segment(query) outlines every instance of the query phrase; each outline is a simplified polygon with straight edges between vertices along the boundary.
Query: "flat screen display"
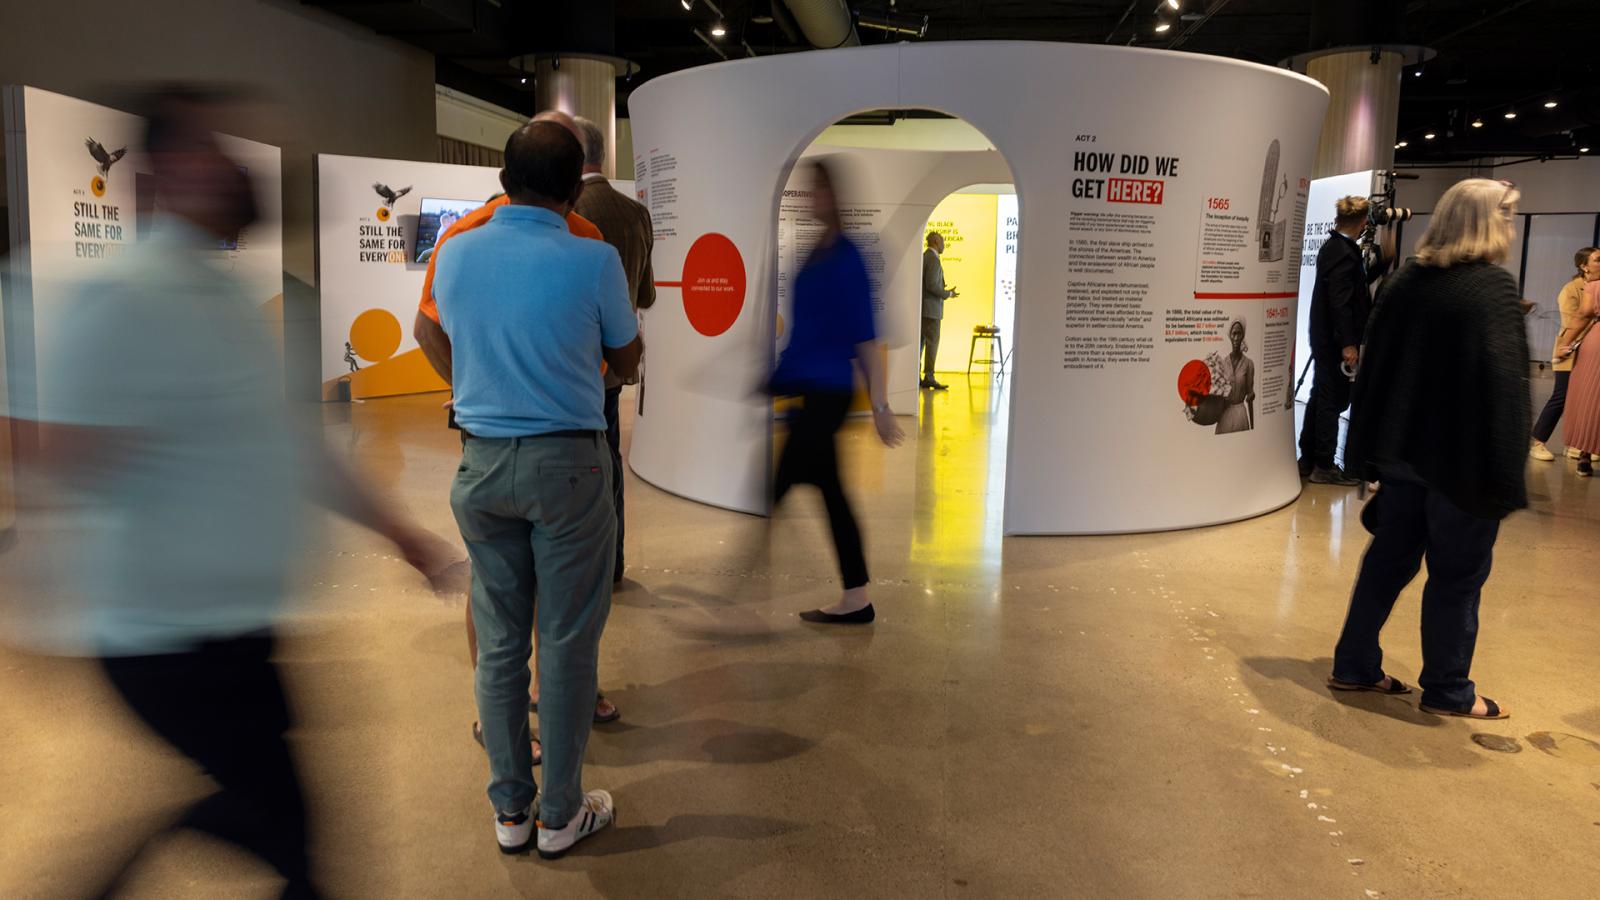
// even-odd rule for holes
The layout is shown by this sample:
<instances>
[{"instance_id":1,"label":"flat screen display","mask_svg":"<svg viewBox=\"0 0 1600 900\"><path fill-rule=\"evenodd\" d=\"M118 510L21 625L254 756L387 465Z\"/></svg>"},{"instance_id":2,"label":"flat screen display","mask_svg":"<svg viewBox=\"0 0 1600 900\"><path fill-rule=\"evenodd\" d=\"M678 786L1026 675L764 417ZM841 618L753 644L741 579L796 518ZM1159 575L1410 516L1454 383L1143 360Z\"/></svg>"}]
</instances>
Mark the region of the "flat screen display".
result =
<instances>
[{"instance_id":1,"label":"flat screen display","mask_svg":"<svg viewBox=\"0 0 1600 900\"><path fill-rule=\"evenodd\" d=\"M429 263L440 236L462 217L483 205L482 201L474 200L444 199L423 197L421 201L415 248L415 262L420 263Z\"/></svg>"}]
</instances>

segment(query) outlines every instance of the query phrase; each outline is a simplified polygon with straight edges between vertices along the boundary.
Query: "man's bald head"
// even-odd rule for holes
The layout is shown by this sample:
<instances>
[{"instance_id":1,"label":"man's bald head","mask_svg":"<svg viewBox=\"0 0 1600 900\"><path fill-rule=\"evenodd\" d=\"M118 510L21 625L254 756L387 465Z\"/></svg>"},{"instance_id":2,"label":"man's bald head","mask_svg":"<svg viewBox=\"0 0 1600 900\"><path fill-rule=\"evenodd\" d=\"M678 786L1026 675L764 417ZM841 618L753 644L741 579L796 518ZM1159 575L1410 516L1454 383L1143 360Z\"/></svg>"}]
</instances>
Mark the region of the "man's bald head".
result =
<instances>
[{"instance_id":1,"label":"man's bald head","mask_svg":"<svg viewBox=\"0 0 1600 900\"><path fill-rule=\"evenodd\" d=\"M564 128L582 143L583 135L577 122L574 117L567 113L559 110L547 110L537 114L530 120L530 124L541 122L548 122L557 124Z\"/></svg>"},{"instance_id":2,"label":"man's bald head","mask_svg":"<svg viewBox=\"0 0 1600 900\"><path fill-rule=\"evenodd\" d=\"M545 206L565 213L574 202L580 189L583 163L583 147L577 137L552 118L533 121L514 132L508 140L505 149L505 165L501 172L501 183L513 204Z\"/></svg>"}]
</instances>

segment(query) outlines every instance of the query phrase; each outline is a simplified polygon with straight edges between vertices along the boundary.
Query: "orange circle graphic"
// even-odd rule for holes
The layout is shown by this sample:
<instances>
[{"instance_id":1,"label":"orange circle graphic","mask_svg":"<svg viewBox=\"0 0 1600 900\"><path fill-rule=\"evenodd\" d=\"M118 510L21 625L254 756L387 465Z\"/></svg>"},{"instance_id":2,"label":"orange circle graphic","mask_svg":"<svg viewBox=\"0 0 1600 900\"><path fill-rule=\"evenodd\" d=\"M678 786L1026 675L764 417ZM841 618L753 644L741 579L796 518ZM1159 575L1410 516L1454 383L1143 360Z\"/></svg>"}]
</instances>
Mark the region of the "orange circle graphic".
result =
<instances>
[{"instance_id":1,"label":"orange circle graphic","mask_svg":"<svg viewBox=\"0 0 1600 900\"><path fill-rule=\"evenodd\" d=\"M356 354L371 362L381 362L392 357L400 345L402 333L401 324L394 314L384 309L368 309L355 319L350 329L350 343Z\"/></svg>"},{"instance_id":2,"label":"orange circle graphic","mask_svg":"<svg viewBox=\"0 0 1600 900\"><path fill-rule=\"evenodd\" d=\"M97 197L103 197L106 190L106 183L105 179L97 175L91 179L90 185L92 193Z\"/></svg>"},{"instance_id":3,"label":"orange circle graphic","mask_svg":"<svg viewBox=\"0 0 1600 900\"><path fill-rule=\"evenodd\" d=\"M1200 400L1209 395L1212 385L1209 367L1202 360L1190 360L1181 370L1178 379L1177 387L1181 400L1188 406L1196 406Z\"/></svg>"},{"instance_id":4,"label":"orange circle graphic","mask_svg":"<svg viewBox=\"0 0 1600 900\"><path fill-rule=\"evenodd\" d=\"M742 311L746 293L746 274L742 257L733 241L722 234L708 233L698 238L691 246L685 258L682 285L682 292L686 314L694 329L705 336L717 336L730 329Z\"/></svg>"},{"instance_id":5,"label":"orange circle graphic","mask_svg":"<svg viewBox=\"0 0 1600 900\"><path fill-rule=\"evenodd\" d=\"M391 216L391 211L386 207L380 207L376 214L379 221L387 222Z\"/></svg>"}]
</instances>

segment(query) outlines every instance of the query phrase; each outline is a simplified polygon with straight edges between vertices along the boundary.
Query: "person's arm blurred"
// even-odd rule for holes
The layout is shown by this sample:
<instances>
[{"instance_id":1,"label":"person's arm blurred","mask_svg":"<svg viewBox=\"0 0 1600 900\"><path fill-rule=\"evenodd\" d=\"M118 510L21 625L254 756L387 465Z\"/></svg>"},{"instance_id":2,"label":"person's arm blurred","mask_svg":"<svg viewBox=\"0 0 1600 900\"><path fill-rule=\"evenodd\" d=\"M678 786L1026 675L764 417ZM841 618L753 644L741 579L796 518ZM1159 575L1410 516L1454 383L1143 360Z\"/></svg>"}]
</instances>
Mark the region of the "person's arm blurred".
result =
<instances>
[{"instance_id":1,"label":"person's arm blurred","mask_svg":"<svg viewBox=\"0 0 1600 900\"><path fill-rule=\"evenodd\" d=\"M904 435L888 405L886 362L883 344L875 339L855 345L856 360L866 384L873 415L874 424L881 440L886 446L895 447L902 442Z\"/></svg>"},{"instance_id":2,"label":"person's arm blurred","mask_svg":"<svg viewBox=\"0 0 1600 900\"><path fill-rule=\"evenodd\" d=\"M452 378L453 353L450 341L440 324L419 310L415 320L413 334L424 356L435 371L447 384L453 383Z\"/></svg>"},{"instance_id":3,"label":"person's arm blurred","mask_svg":"<svg viewBox=\"0 0 1600 900\"><path fill-rule=\"evenodd\" d=\"M332 452L319 437L307 438L310 478L309 493L313 501L379 534L394 543L408 563L429 579L436 589L442 587L441 580L445 573L461 556L451 544L415 524L382 496L368 487L363 480Z\"/></svg>"}]
</instances>

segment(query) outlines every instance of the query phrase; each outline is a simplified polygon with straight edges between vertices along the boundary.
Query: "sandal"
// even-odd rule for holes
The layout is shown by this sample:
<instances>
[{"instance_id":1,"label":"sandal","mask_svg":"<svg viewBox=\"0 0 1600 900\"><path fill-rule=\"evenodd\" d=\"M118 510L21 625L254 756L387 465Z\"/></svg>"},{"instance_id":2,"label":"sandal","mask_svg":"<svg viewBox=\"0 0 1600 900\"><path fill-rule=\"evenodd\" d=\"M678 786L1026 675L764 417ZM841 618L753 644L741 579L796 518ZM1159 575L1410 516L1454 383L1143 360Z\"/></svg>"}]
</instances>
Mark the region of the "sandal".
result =
<instances>
[{"instance_id":1,"label":"sandal","mask_svg":"<svg viewBox=\"0 0 1600 900\"><path fill-rule=\"evenodd\" d=\"M1412 689L1398 679L1387 675L1391 685L1387 688L1382 687L1380 682L1372 684L1362 684L1343 681L1333 677L1327 679L1327 686L1331 689L1341 691L1361 691L1374 692L1387 695L1401 695L1411 693Z\"/></svg>"},{"instance_id":2,"label":"sandal","mask_svg":"<svg viewBox=\"0 0 1600 900\"><path fill-rule=\"evenodd\" d=\"M1494 701L1486 697L1481 697L1486 707L1486 713L1482 715L1475 714L1470 706L1464 711L1442 709L1423 705L1419 707L1422 711L1435 715L1461 717L1475 719L1492 720L1505 719L1509 718L1509 714Z\"/></svg>"},{"instance_id":3,"label":"sandal","mask_svg":"<svg viewBox=\"0 0 1600 900\"><path fill-rule=\"evenodd\" d=\"M542 765L542 744L537 737L532 739L533 755L532 765L536 767ZM474 722L472 726L472 734L475 741L482 747L486 747L482 731L480 722Z\"/></svg>"},{"instance_id":4,"label":"sandal","mask_svg":"<svg viewBox=\"0 0 1600 900\"><path fill-rule=\"evenodd\" d=\"M593 720L593 724L605 724L617 721L620 717L620 710L613 705L610 715L602 715L597 711ZM530 700L529 708L531 712L538 713L538 701L534 700ZM597 692L596 699L597 708L599 703L605 700L605 695L601 692Z\"/></svg>"}]
</instances>

